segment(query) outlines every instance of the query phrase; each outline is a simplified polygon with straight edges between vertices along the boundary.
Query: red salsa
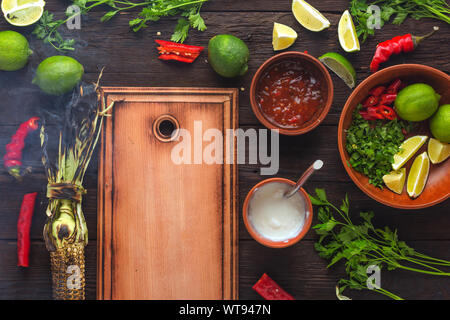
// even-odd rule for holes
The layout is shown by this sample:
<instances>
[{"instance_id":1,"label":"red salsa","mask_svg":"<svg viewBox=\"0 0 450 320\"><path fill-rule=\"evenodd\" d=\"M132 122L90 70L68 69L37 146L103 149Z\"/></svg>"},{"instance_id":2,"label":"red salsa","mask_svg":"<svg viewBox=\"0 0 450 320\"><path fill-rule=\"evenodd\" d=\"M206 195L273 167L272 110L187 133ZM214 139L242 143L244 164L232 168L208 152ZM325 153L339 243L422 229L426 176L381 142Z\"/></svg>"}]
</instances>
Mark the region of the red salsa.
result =
<instances>
[{"instance_id":1,"label":"red salsa","mask_svg":"<svg viewBox=\"0 0 450 320\"><path fill-rule=\"evenodd\" d=\"M324 106L324 102L320 80L315 74L314 70L309 70L308 68L297 61L283 61L272 65L261 77L256 92L256 100L261 110L267 119L276 125L283 128L299 128L309 121L313 119L315 115L320 113Z\"/></svg>"}]
</instances>

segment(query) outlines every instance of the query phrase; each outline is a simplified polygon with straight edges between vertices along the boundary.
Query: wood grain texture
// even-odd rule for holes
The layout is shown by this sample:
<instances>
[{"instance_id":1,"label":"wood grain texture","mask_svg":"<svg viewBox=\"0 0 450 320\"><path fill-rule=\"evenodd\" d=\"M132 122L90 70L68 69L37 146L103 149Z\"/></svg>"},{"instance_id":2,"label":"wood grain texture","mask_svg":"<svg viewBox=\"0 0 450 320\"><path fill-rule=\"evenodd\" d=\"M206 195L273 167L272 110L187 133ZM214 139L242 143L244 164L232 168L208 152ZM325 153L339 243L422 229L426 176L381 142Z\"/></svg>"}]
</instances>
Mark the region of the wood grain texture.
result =
<instances>
[{"instance_id":1,"label":"wood grain texture","mask_svg":"<svg viewBox=\"0 0 450 320\"><path fill-rule=\"evenodd\" d=\"M237 165L233 155L233 165L226 162L225 144L219 151L222 161L212 165L204 163L202 159L196 159L199 134L201 140L207 129L217 129L223 133L237 128L237 91L229 89L147 88L103 88L102 100L108 105L115 101L113 116L106 122L102 142L99 172L98 257L98 299L238 299L237 283L238 279L237 258L238 249L237 188ZM179 128L189 131L191 139L181 134L182 140L192 148L191 164L177 164L171 157L176 141L160 141L157 129L158 119L169 115L178 122ZM200 147L200 157L204 149Z\"/></svg>"}]
</instances>

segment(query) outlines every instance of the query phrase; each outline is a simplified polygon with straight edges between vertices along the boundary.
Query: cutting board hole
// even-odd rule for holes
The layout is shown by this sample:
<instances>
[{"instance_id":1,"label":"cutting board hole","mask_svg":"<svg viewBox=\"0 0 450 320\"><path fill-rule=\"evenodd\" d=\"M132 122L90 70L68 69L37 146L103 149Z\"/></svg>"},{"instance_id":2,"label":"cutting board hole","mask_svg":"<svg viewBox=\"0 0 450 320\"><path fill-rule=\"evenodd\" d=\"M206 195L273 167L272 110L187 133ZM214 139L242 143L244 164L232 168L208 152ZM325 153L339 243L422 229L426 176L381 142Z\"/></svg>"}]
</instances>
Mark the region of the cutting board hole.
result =
<instances>
[{"instance_id":1,"label":"cutting board hole","mask_svg":"<svg viewBox=\"0 0 450 320\"><path fill-rule=\"evenodd\" d=\"M153 130L155 137L159 140L163 142L168 142L176 140L177 137L176 132L179 128L179 124L177 120L173 116L169 115L162 115L156 119L153 126Z\"/></svg>"}]
</instances>

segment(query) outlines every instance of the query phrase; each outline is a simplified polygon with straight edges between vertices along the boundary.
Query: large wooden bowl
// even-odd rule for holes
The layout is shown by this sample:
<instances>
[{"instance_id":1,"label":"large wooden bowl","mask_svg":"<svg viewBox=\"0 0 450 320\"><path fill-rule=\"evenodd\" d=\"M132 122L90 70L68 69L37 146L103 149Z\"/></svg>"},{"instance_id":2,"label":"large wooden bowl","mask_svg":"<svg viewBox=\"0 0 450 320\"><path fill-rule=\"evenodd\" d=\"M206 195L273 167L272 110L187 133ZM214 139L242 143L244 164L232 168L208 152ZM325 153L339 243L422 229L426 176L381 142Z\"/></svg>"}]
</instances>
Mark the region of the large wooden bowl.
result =
<instances>
[{"instance_id":1,"label":"large wooden bowl","mask_svg":"<svg viewBox=\"0 0 450 320\"><path fill-rule=\"evenodd\" d=\"M428 180L425 188L422 194L416 199L411 199L406 192L406 183L402 194L399 195L386 188L380 189L370 184L366 176L356 171L348 164L349 156L345 148L346 136L346 131L351 124L353 111L361 101L368 96L369 90L381 84L388 84L395 79L399 78L410 83L420 82L430 84L441 96L440 105L450 103L450 77L445 73L433 68L424 65L412 64L403 64L384 69L370 76L361 83L353 92L348 99L341 114L338 131L338 143L341 159L346 171L354 182L362 191L375 200L389 206L402 209L419 209L432 206L450 198L450 158L440 164L435 165L431 164ZM424 121L422 132L414 132L410 135L425 134L432 138L428 128L428 122ZM414 155L406 165L407 171L407 175L415 157ZM415 154L418 155L427 149L428 140L423 147Z\"/></svg>"}]
</instances>

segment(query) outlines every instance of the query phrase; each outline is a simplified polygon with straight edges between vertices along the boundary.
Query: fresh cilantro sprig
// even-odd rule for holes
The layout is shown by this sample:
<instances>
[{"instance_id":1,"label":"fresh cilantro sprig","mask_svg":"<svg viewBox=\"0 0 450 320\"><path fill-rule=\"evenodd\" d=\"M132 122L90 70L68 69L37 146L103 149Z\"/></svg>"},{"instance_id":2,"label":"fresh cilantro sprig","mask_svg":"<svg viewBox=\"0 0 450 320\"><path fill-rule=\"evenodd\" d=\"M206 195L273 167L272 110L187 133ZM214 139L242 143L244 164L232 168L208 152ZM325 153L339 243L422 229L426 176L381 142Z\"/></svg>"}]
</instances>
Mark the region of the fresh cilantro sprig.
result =
<instances>
[{"instance_id":1,"label":"fresh cilantro sprig","mask_svg":"<svg viewBox=\"0 0 450 320\"><path fill-rule=\"evenodd\" d=\"M450 261L433 258L418 252L399 239L396 230L392 231L387 226L383 229L377 228L372 224L373 212L360 212L361 224L354 224L350 217L350 208L347 195L338 208L327 200L326 192L322 189L316 189L315 196L310 195L311 202L318 207L318 223L313 228L319 236L319 240L314 246L320 257L329 260L328 268L339 262L344 262L347 277L339 280L338 284L340 284L339 295L347 288L359 290L368 289L367 283L368 277L367 271L369 266L377 266L381 269L385 268L389 270L400 269L432 275L445 276L450 276L450 272L444 272L438 268L450 267ZM403 299L397 295L381 287L374 287L373 291L387 296L393 299Z\"/></svg>"},{"instance_id":2,"label":"fresh cilantro sprig","mask_svg":"<svg viewBox=\"0 0 450 320\"><path fill-rule=\"evenodd\" d=\"M401 24L407 17L411 17L417 20L424 18L431 18L443 21L450 24L450 5L444 0L374 0L370 1L364 0L351 0L349 9L354 20L357 33L363 43L369 35L374 35L375 29L369 27L367 23L373 12L368 12L368 8L372 5L377 5L380 9L380 27L381 27L392 19L392 24Z\"/></svg>"},{"instance_id":3,"label":"fresh cilantro sprig","mask_svg":"<svg viewBox=\"0 0 450 320\"><path fill-rule=\"evenodd\" d=\"M75 39L64 39L58 30L59 27L67 21L65 20L55 20L54 15L45 10L41 18L32 33L39 39L49 44L58 51L72 51L76 49L74 49Z\"/></svg>"},{"instance_id":4,"label":"fresh cilantro sprig","mask_svg":"<svg viewBox=\"0 0 450 320\"><path fill-rule=\"evenodd\" d=\"M130 26L135 33L143 28L148 27L149 23L157 21L162 17L180 16L171 39L176 42L184 42L188 35L190 29L193 28L202 31L206 30L206 25L200 13L202 5L209 0L143 0L135 2L128 0L73 0L73 4L80 8L80 12L68 14L65 19L55 20L53 15L46 10L32 33L38 38L51 45L58 51L74 51L75 39L64 39L58 30L66 22L81 14L86 14L95 7L102 5L108 6L109 10L102 16L101 21L104 22L109 20L116 16L119 12L128 11L137 8L142 8L137 17L129 21Z\"/></svg>"},{"instance_id":5,"label":"fresh cilantro sprig","mask_svg":"<svg viewBox=\"0 0 450 320\"><path fill-rule=\"evenodd\" d=\"M370 183L379 188L383 188L383 182L382 177L392 171L393 156L400 151L400 145L405 139L404 131L406 133L411 131L411 124L405 121L399 120L386 121L382 120L370 121L365 120L358 111L363 107L360 104L354 111L351 125L347 131L346 140L346 149L349 155L349 164L352 168L368 177Z\"/></svg>"}]
</instances>

